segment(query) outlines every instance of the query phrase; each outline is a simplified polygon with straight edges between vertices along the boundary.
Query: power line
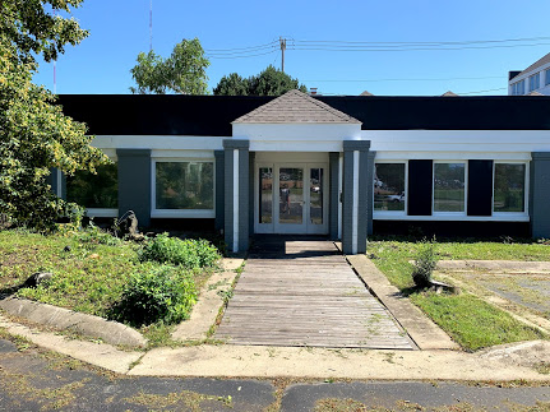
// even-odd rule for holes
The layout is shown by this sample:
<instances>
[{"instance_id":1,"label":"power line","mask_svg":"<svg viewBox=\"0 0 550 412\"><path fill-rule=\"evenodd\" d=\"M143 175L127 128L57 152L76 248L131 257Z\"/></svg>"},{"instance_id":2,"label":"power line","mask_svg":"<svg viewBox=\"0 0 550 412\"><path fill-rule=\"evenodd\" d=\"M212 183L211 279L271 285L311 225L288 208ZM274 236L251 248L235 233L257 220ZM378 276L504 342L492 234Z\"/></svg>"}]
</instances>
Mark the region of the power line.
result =
<instances>
[{"instance_id":1,"label":"power line","mask_svg":"<svg viewBox=\"0 0 550 412\"><path fill-rule=\"evenodd\" d=\"M457 94L462 95L475 94L479 93L483 93L497 91L505 90L508 88L506 87L500 87L502 88L489 89L477 91L469 92L457 92Z\"/></svg>"},{"instance_id":2,"label":"power line","mask_svg":"<svg viewBox=\"0 0 550 412\"><path fill-rule=\"evenodd\" d=\"M255 54L241 55L233 55L235 56L227 55L218 55L220 56L206 54L208 55L205 55L209 58L216 59L233 59L248 58L267 55L275 53L278 50L276 49L270 51L262 53Z\"/></svg>"},{"instance_id":3,"label":"power line","mask_svg":"<svg viewBox=\"0 0 550 412\"><path fill-rule=\"evenodd\" d=\"M387 46L391 45L400 46L421 46L434 45L434 46L441 45L462 45L471 44L492 43L515 42L540 41L541 40L550 40L550 37L531 37L529 38L517 38L505 39L483 40L454 41L440 42L373 42L357 41L335 40L293 40L297 43L326 43L349 44L358 44L370 46L377 45Z\"/></svg>"},{"instance_id":4,"label":"power line","mask_svg":"<svg viewBox=\"0 0 550 412\"><path fill-rule=\"evenodd\" d=\"M549 43L536 43L532 44L510 45L475 46L453 47L418 47L386 48L376 48L376 46L371 46L367 48L362 47L342 46L344 47L330 46L325 47L321 46L316 46L314 47L289 45L288 49L298 51L311 51L344 52L395 52L418 51L447 51L475 49L485 49L508 48L524 47L545 46L550 45L550 41Z\"/></svg>"},{"instance_id":5,"label":"power line","mask_svg":"<svg viewBox=\"0 0 550 412\"><path fill-rule=\"evenodd\" d=\"M249 46L233 48L225 49L210 49L206 50L209 52L218 53L224 53L238 51L251 51L267 47L274 46L278 44L278 40L273 40L273 41L261 45L253 46Z\"/></svg>"},{"instance_id":6,"label":"power line","mask_svg":"<svg viewBox=\"0 0 550 412\"><path fill-rule=\"evenodd\" d=\"M327 82L342 83L357 83L378 82L409 81L407 82L416 81L428 82L431 81L443 81L466 80L477 80L498 79L502 79L502 76L490 76L486 77L468 77L446 78L403 78L369 79L348 79L344 80L332 79L308 80L308 79L303 80L304 82L317 83Z\"/></svg>"}]
</instances>

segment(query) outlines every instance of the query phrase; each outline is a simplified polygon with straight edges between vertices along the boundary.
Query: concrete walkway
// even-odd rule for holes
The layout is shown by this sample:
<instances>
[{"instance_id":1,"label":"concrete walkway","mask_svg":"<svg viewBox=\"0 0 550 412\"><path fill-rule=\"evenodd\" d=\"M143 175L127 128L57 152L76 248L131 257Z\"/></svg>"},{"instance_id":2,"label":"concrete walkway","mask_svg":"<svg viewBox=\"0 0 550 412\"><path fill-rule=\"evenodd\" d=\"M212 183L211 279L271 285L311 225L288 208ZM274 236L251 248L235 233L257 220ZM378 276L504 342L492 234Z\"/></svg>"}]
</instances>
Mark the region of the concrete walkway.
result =
<instances>
[{"instance_id":1,"label":"concrete walkway","mask_svg":"<svg viewBox=\"0 0 550 412\"><path fill-rule=\"evenodd\" d=\"M332 242L324 240L287 240L277 237L267 237L256 241L246 265L215 337L237 345L297 346L345 348L412 349L414 344L388 311L368 290Z\"/></svg>"}]
</instances>

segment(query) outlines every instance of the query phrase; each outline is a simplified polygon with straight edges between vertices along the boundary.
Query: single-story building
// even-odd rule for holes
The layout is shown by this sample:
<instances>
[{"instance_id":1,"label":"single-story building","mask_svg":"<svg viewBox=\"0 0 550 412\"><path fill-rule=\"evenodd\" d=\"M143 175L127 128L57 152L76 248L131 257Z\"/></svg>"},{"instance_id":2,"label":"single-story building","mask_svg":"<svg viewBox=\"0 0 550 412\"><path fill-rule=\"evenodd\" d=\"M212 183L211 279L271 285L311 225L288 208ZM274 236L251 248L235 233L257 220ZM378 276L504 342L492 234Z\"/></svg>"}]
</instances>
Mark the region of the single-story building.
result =
<instances>
[{"instance_id":1,"label":"single-story building","mask_svg":"<svg viewBox=\"0 0 550 412\"><path fill-rule=\"evenodd\" d=\"M550 143L550 97L534 96L449 97L310 96L295 90L278 97L151 95L63 95L58 99L66 114L87 124L95 138L92 144L105 152L116 163L101 170L96 177L78 175L66 181L60 173L52 174L52 187L59 195L87 206L89 216L116 217L130 209L135 211L141 225L149 226L152 219L198 219L223 231L228 247L234 251L246 251L251 234L319 234L342 240L344 253L365 253L367 234L426 225L456 233L474 236L494 231L503 234L550 237Z\"/></svg>"}]
</instances>

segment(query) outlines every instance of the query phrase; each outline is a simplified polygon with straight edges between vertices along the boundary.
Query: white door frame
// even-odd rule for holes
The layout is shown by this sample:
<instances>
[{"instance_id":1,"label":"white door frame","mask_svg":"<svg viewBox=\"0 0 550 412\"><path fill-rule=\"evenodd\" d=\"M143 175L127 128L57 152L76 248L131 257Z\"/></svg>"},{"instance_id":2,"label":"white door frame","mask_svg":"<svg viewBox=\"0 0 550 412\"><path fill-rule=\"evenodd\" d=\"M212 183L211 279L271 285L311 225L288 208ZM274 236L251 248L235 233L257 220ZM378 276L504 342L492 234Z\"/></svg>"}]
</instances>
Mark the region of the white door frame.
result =
<instances>
[{"instance_id":1,"label":"white door frame","mask_svg":"<svg viewBox=\"0 0 550 412\"><path fill-rule=\"evenodd\" d=\"M259 233L282 234L328 234L329 202L329 162L256 162L254 168L254 232ZM280 197L279 188L280 182L279 180L281 168L299 168L303 170L303 216L302 224L290 224L278 223L279 219L279 203ZM311 169L320 168L324 169L323 184L323 224L319 225L310 224L310 196L311 192L310 183ZM272 222L263 224L259 222L260 180L260 176L259 172L261 168L271 168L272 172Z\"/></svg>"}]
</instances>

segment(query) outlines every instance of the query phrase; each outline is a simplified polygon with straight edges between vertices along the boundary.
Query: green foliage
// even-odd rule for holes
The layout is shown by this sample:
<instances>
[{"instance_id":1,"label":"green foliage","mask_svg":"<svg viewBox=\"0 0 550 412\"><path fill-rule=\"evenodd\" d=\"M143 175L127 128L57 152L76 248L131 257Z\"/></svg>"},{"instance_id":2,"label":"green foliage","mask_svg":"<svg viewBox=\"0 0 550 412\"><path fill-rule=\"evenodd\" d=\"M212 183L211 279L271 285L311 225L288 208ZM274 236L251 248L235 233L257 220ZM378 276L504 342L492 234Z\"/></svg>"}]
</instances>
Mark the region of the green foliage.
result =
<instances>
[{"instance_id":1,"label":"green foliage","mask_svg":"<svg viewBox=\"0 0 550 412\"><path fill-rule=\"evenodd\" d=\"M182 240L178 238L172 237L165 233L158 236L153 240L147 243L140 252L140 261L153 261L183 266L185 268L189 269L213 267L220 258L217 248L207 241L190 239Z\"/></svg>"},{"instance_id":2,"label":"green foliage","mask_svg":"<svg viewBox=\"0 0 550 412\"><path fill-rule=\"evenodd\" d=\"M428 241L425 239L420 242L415 262L415 264L412 276L416 285L420 287L427 287L431 285L432 274L436 267L438 260L436 249L435 237L432 241Z\"/></svg>"},{"instance_id":3,"label":"green foliage","mask_svg":"<svg viewBox=\"0 0 550 412\"><path fill-rule=\"evenodd\" d=\"M46 5L56 11L71 12L71 7L78 8L84 0L1 0L0 7L2 14L2 19L0 19L0 31L4 40L8 41L11 46L15 46L23 59L34 62L33 54L41 54L46 61L56 60L59 54L63 54L65 44L76 45L88 36L88 32L80 28L77 21L73 19L68 19L47 12L45 8Z\"/></svg>"},{"instance_id":4,"label":"green foliage","mask_svg":"<svg viewBox=\"0 0 550 412\"><path fill-rule=\"evenodd\" d=\"M236 73L232 73L227 76L223 76L213 91L214 95L231 96L245 96L249 95L249 80L240 76Z\"/></svg>"},{"instance_id":5,"label":"green foliage","mask_svg":"<svg viewBox=\"0 0 550 412\"><path fill-rule=\"evenodd\" d=\"M85 126L63 115L61 107L54 105L54 96L45 89L32 84L32 75L38 70L32 53L41 54L48 61L64 51L65 43L76 44L86 36L86 32L80 29L75 21L48 14L44 9L45 4L54 5L56 9L70 11L70 6L79 6L81 0L71 0L62 2L45 0L14 0L1 2L2 16L0 23L0 213L5 213L19 223L42 230L53 229L55 219L70 212L74 207L53 195L47 182L51 168L58 168L69 176L81 169L95 172L95 168L108 161L101 151L90 146L93 136L87 136Z\"/></svg>"},{"instance_id":6,"label":"green foliage","mask_svg":"<svg viewBox=\"0 0 550 412\"><path fill-rule=\"evenodd\" d=\"M196 303L197 295L194 281L191 275L182 268L170 266L148 267L144 266L130 277L128 285L124 289L121 301L114 306L112 313L113 318L136 326L147 325L158 322L169 324L177 323L189 317L192 307Z\"/></svg>"},{"instance_id":7,"label":"green foliage","mask_svg":"<svg viewBox=\"0 0 550 412\"><path fill-rule=\"evenodd\" d=\"M121 240L109 233L94 225L93 220L90 220L87 228L79 230L75 235L75 239L84 244L97 245L103 245L116 246L120 244Z\"/></svg>"},{"instance_id":8,"label":"green foliage","mask_svg":"<svg viewBox=\"0 0 550 412\"><path fill-rule=\"evenodd\" d=\"M192 40L183 40L175 46L170 57L165 59L151 51L146 54L142 52L137 56L137 63L131 70L132 76L138 87L130 87L131 93L148 94L164 94L171 91L180 94L201 95L207 93L207 80L206 69L210 64L209 60L204 56L204 51L199 40L196 38Z\"/></svg>"},{"instance_id":9,"label":"green foliage","mask_svg":"<svg viewBox=\"0 0 550 412\"><path fill-rule=\"evenodd\" d=\"M213 91L214 95L239 95L262 96L279 96L293 89L297 89L305 93L307 92L307 87L294 78L270 65L263 71L259 74L248 78L243 78L236 73L232 73L228 76L223 77Z\"/></svg>"}]
</instances>

